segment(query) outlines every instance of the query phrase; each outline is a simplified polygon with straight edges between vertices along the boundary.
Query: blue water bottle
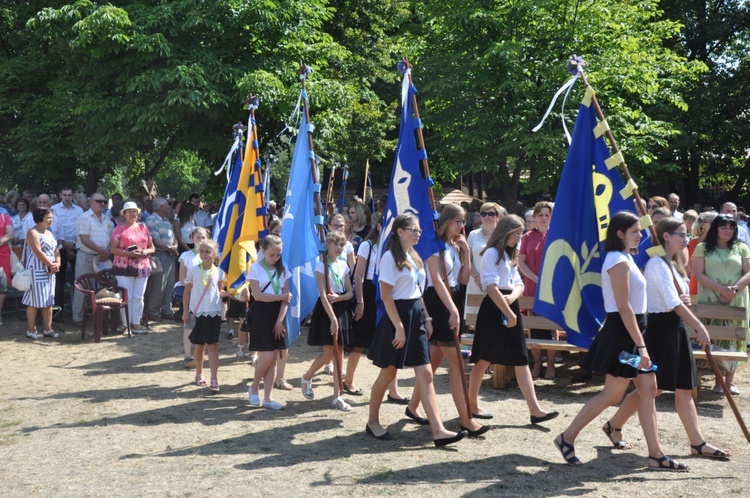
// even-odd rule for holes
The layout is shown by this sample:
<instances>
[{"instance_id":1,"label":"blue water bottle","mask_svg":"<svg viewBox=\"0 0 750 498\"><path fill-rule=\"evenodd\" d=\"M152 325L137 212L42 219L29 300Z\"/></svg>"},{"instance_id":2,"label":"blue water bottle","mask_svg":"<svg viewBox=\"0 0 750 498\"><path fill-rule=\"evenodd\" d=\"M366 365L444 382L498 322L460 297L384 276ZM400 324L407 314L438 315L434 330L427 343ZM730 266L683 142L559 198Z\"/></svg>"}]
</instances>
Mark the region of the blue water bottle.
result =
<instances>
[{"instance_id":1,"label":"blue water bottle","mask_svg":"<svg viewBox=\"0 0 750 498\"><path fill-rule=\"evenodd\" d=\"M620 363L628 365L636 369L638 369L641 360L641 356L632 354L622 351L619 356ZM658 369L657 365L652 363L650 368L646 369L642 369L639 371L648 372L656 372Z\"/></svg>"},{"instance_id":2,"label":"blue water bottle","mask_svg":"<svg viewBox=\"0 0 750 498\"><path fill-rule=\"evenodd\" d=\"M507 327L508 323L508 320L506 316L502 313L501 314L501 321L503 326Z\"/></svg>"}]
</instances>

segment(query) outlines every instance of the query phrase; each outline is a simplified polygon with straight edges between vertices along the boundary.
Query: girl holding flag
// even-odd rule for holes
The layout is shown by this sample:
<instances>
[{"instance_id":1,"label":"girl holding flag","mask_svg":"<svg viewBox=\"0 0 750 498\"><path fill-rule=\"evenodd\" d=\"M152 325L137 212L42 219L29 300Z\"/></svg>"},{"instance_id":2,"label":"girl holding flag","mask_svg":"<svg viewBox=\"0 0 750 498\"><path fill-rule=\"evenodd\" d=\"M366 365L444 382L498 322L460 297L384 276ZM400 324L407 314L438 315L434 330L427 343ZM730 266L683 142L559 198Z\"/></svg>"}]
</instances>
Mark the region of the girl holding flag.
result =
<instances>
[{"instance_id":1,"label":"girl holding flag","mask_svg":"<svg viewBox=\"0 0 750 498\"><path fill-rule=\"evenodd\" d=\"M425 279L424 264L414 248L422 232L417 219L409 214L401 214L394 219L388 246L379 263L379 285L386 313L380 321L369 357L381 370L372 388L370 400L369 417L365 432L379 440L392 440L392 435L380 424L379 411L387 386L395 379L398 368L413 367L416 378L416 388L422 400L432 432L435 446L442 447L460 440L467 436L468 432L464 430L457 433L446 430L440 418L430 365L428 339L432 332L432 317L425 311L422 295Z\"/></svg>"}]
</instances>

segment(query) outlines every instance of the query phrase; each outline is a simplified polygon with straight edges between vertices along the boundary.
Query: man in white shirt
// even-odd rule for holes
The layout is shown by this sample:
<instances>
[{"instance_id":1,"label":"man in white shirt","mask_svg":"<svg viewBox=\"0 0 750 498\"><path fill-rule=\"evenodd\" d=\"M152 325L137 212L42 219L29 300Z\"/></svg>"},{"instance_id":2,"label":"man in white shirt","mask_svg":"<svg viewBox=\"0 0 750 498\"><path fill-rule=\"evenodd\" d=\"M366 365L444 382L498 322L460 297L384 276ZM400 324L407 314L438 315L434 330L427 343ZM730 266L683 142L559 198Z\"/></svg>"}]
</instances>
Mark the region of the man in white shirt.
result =
<instances>
[{"instance_id":1,"label":"man in white shirt","mask_svg":"<svg viewBox=\"0 0 750 498\"><path fill-rule=\"evenodd\" d=\"M35 198L35 203L33 198L30 202L31 210L38 208L50 209L50 196L47 194L41 194ZM25 238L28 231L37 224L33 221L33 215L25 217L22 227L22 235L18 236L18 238Z\"/></svg>"},{"instance_id":2,"label":"man in white shirt","mask_svg":"<svg viewBox=\"0 0 750 498\"><path fill-rule=\"evenodd\" d=\"M60 192L60 196L61 202L55 204L50 208L53 212L53 221L51 227L52 233L60 245L61 265L56 277L55 296L55 304L62 308L64 305L64 292L66 281L68 263L75 265L76 222L79 216L83 215L83 210L78 206L73 203L73 190L69 187L63 187Z\"/></svg>"},{"instance_id":3,"label":"man in white shirt","mask_svg":"<svg viewBox=\"0 0 750 498\"><path fill-rule=\"evenodd\" d=\"M678 195L674 193L669 193L668 200L670 208L671 216L678 220L683 221L683 213L679 212L680 199Z\"/></svg>"},{"instance_id":4,"label":"man in white shirt","mask_svg":"<svg viewBox=\"0 0 750 498\"><path fill-rule=\"evenodd\" d=\"M736 222L737 218L738 212L736 204L729 202L725 202L720 209L720 213L731 216ZM750 246L750 234L747 228L739 224L737 226L737 238L741 241Z\"/></svg>"},{"instance_id":5,"label":"man in white shirt","mask_svg":"<svg viewBox=\"0 0 750 498\"><path fill-rule=\"evenodd\" d=\"M153 202L153 213L146 221L146 225L151 235L156 250L154 256L160 260L163 271L159 273L152 273L148 280L145 295L148 312L149 320L155 321L161 318L174 319L172 308L172 295L175 282L174 266L176 258L179 254L178 247L173 229L173 220L174 212L165 198L157 197Z\"/></svg>"},{"instance_id":6,"label":"man in white shirt","mask_svg":"<svg viewBox=\"0 0 750 498\"><path fill-rule=\"evenodd\" d=\"M78 276L95 272L94 261L108 261L110 256L109 250L110 238L114 228L112 221L104 215L104 208L108 200L101 193L95 193L91 196L90 208L79 217L76 222L76 231L77 235L76 244L78 251L76 258L75 275ZM73 300L72 318L75 325L82 321L83 315L84 294L75 289Z\"/></svg>"},{"instance_id":7,"label":"man in white shirt","mask_svg":"<svg viewBox=\"0 0 750 498\"><path fill-rule=\"evenodd\" d=\"M209 232L210 237L210 232L214 224L213 218L202 208L200 195L196 193L191 193L188 200L195 206L195 213L193 217L197 227L202 227L206 228Z\"/></svg>"}]
</instances>

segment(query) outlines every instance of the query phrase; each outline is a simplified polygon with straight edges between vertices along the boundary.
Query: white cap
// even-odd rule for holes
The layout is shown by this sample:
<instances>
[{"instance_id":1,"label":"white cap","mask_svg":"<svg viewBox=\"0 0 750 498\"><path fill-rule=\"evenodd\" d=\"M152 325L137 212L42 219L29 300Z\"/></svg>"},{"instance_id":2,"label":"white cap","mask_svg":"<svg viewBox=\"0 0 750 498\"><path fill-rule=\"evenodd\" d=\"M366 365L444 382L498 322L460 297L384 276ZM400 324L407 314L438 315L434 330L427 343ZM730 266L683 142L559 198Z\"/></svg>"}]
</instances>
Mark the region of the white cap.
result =
<instances>
[{"instance_id":1,"label":"white cap","mask_svg":"<svg viewBox=\"0 0 750 498\"><path fill-rule=\"evenodd\" d=\"M141 211L136 203L132 201L128 201L123 205L122 212L133 209L136 210Z\"/></svg>"}]
</instances>

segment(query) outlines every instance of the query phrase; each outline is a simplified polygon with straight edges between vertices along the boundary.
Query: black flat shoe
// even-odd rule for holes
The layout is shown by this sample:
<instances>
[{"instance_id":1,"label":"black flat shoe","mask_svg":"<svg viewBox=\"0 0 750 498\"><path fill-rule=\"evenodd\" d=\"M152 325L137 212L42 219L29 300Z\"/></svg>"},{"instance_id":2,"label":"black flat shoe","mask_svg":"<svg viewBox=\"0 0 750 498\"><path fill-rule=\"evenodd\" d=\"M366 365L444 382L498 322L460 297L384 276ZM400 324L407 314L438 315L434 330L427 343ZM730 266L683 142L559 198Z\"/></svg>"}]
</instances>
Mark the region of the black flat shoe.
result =
<instances>
[{"instance_id":1,"label":"black flat shoe","mask_svg":"<svg viewBox=\"0 0 750 498\"><path fill-rule=\"evenodd\" d=\"M466 437L469 433L465 430L462 430L455 435L455 436L447 438L433 439L435 447L440 448L459 441Z\"/></svg>"},{"instance_id":2,"label":"black flat shoe","mask_svg":"<svg viewBox=\"0 0 750 498\"><path fill-rule=\"evenodd\" d=\"M420 425L429 425L429 421L427 418L421 417L418 416L412 413L408 406L407 406L405 410L405 415Z\"/></svg>"},{"instance_id":3,"label":"black flat shoe","mask_svg":"<svg viewBox=\"0 0 750 498\"><path fill-rule=\"evenodd\" d=\"M400 398L396 398L388 394L387 397L387 401L391 403L403 405L408 405L410 401L410 397Z\"/></svg>"},{"instance_id":4,"label":"black flat shoe","mask_svg":"<svg viewBox=\"0 0 750 498\"><path fill-rule=\"evenodd\" d=\"M490 426L483 426L476 430L471 430L463 426L460 426L462 430L467 432L467 437L472 438L476 438L481 436L490 430Z\"/></svg>"},{"instance_id":5,"label":"black flat shoe","mask_svg":"<svg viewBox=\"0 0 750 498\"><path fill-rule=\"evenodd\" d=\"M472 413L472 417L475 418L480 419L484 419L488 420L493 418L494 416L493 414L489 413L478 414L476 413Z\"/></svg>"},{"instance_id":6,"label":"black flat shoe","mask_svg":"<svg viewBox=\"0 0 750 498\"><path fill-rule=\"evenodd\" d=\"M541 417L537 417L532 415L530 417L531 424L535 425L546 421L551 420L557 417L560 414L556 411L553 411L549 412L545 415Z\"/></svg>"},{"instance_id":7,"label":"black flat shoe","mask_svg":"<svg viewBox=\"0 0 750 498\"><path fill-rule=\"evenodd\" d=\"M353 390L348 387L345 382L342 382L343 388L344 391L349 394L355 396L362 396L364 391L360 388Z\"/></svg>"},{"instance_id":8,"label":"black flat shoe","mask_svg":"<svg viewBox=\"0 0 750 498\"><path fill-rule=\"evenodd\" d=\"M383 434L379 436L376 436L369 426L370 425L366 425L366 433L370 435L379 440L385 441L389 441L393 439L393 436L388 432L387 431Z\"/></svg>"}]
</instances>

